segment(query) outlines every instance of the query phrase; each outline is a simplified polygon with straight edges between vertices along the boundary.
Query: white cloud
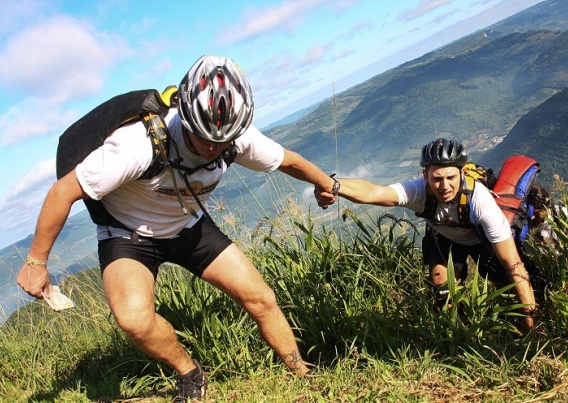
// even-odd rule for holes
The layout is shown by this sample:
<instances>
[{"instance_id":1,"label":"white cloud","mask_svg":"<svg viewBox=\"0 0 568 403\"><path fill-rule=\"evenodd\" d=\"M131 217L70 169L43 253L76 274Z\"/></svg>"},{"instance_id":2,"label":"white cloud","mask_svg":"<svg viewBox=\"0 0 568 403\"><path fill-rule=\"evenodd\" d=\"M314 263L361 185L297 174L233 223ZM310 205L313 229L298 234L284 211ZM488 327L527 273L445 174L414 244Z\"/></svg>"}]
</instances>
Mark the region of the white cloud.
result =
<instances>
[{"instance_id":1,"label":"white cloud","mask_svg":"<svg viewBox=\"0 0 568 403\"><path fill-rule=\"evenodd\" d=\"M338 176L341 176L348 178L368 178L372 176L382 169L381 168L376 166L374 167L371 165L362 165L364 166L359 166L357 167L353 170L345 174L340 175L338 172Z\"/></svg>"},{"instance_id":2,"label":"white cloud","mask_svg":"<svg viewBox=\"0 0 568 403\"><path fill-rule=\"evenodd\" d=\"M0 249L8 245L23 239L34 232L37 219L45 198L49 190L56 180L55 167L55 157L38 163L32 170L28 172L14 184L11 187L0 199L0 220L3 224L3 231L0 232ZM83 202L79 202L74 204L69 215L71 216L85 209Z\"/></svg>"},{"instance_id":3,"label":"white cloud","mask_svg":"<svg viewBox=\"0 0 568 403\"><path fill-rule=\"evenodd\" d=\"M314 203L316 203L315 197L314 194L314 186L306 186L308 187L304 187L300 194L302 199L309 202L313 200Z\"/></svg>"},{"instance_id":4,"label":"white cloud","mask_svg":"<svg viewBox=\"0 0 568 403\"><path fill-rule=\"evenodd\" d=\"M148 68L132 76L133 81L140 82L156 82L165 77L172 71L174 67L170 59L162 56L163 57L157 57L153 60L153 64L149 64ZM179 82L168 83L177 85Z\"/></svg>"},{"instance_id":5,"label":"white cloud","mask_svg":"<svg viewBox=\"0 0 568 403\"><path fill-rule=\"evenodd\" d=\"M72 18L60 16L48 20L24 30L9 38L0 56L0 79L4 86L35 95L41 95L64 102L73 99L81 98L99 91L103 84L104 71L118 59L127 55L129 51L120 38L94 33L89 25Z\"/></svg>"},{"instance_id":6,"label":"white cloud","mask_svg":"<svg viewBox=\"0 0 568 403\"><path fill-rule=\"evenodd\" d=\"M21 29L26 20L38 18L46 14L46 12L53 6L49 2L38 0L19 0L15 1L2 1L2 11L0 14L0 35L3 34L16 31Z\"/></svg>"},{"instance_id":7,"label":"white cloud","mask_svg":"<svg viewBox=\"0 0 568 403\"><path fill-rule=\"evenodd\" d=\"M337 60L345 58L352 55L356 53L358 51L355 49L345 49L345 50L334 52L333 52L331 56L333 60Z\"/></svg>"},{"instance_id":8,"label":"white cloud","mask_svg":"<svg viewBox=\"0 0 568 403\"><path fill-rule=\"evenodd\" d=\"M451 0L423 0L416 8L408 10L398 15L398 20L408 22L428 14L437 9L447 4L451 3Z\"/></svg>"},{"instance_id":9,"label":"white cloud","mask_svg":"<svg viewBox=\"0 0 568 403\"><path fill-rule=\"evenodd\" d=\"M19 104L13 106L0 116L0 146L8 146L27 141L32 138L44 136L49 134L62 132L68 126L77 118L77 112L64 110L57 103L46 99L30 98L23 101Z\"/></svg>"},{"instance_id":10,"label":"white cloud","mask_svg":"<svg viewBox=\"0 0 568 403\"><path fill-rule=\"evenodd\" d=\"M367 32L371 31L376 28L376 24L370 19L366 19L359 21L354 25L353 25L350 30L338 36L333 42L350 40Z\"/></svg>"},{"instance_id":11,"label":"white cloud","mask_svg":"<svg viewBox=\"0 0 568 403\"><path fill-rule=\"evenodd\" d=\"M45 136L60 131L71 123L78 116L74 111L65 111L65 105L71 101L85 98L101 91L104 84L106 71L121 59L133 53L121 38L94 31L90 25L66 16L59 16L42 21L35 25L23 29L8 38L0 54L0 82L4 90L11 90L12 96L20 99L0 115L0 143L5 146L14 144L35 137ZM162 70L168 66L160 66Z\"/></svg>"},{"instance_id":12,"label":"white cloud","mask_svg":"<svg viewBox=\"0 0 568 403\"><path fill-rule=\"evenodd\" d=\"M328 5L337 12L342 12L342 11L350 8L360 3L360 0L342 0L338 1L335 1Z\"/></svg>"},{"instance_id":13,"label":"white cloud","mask_svg":"<svg viewBox=\"0 0 568 403\"><path fill-rule=\"evenodd\" d=\"M7 245L25 237L33 232L37 218L45 197L50 187L55 181L55 159L51 159L39 163L35 168L20 179L5 193L0 201L0 220L3 224L4 228L0 235L0 245Z\"/></svg>"},{"instance_id":14,"label":"white cloud","mask_svg":"<svg viewBox=\"0 0 568 403\"><path fill-rule=\"evenodd\" d=\"M319 64L324 59L326 55L333 46L330 44L317 44L300 57L300 61L304 64L303 68L309 67L314 64Z\"/></svg>"},{"instance_id":15,"label":"white cloud","mask_svg":"<svg viewBox=\"0 0 568 403\"><path fill-rule=\"evenodd\" d=\"M289 32L304 22L304 13L325 3L323 0L288 0L277 6L269 6L257 9L249 7L245 13L243 22L226 28L216 37L216 43L227 45L240 42L253 37L279 30Z\"/></svg>"},{"instance_id":16,"label":"white cloud","mask_svg":"<svg viewBox=\"0 0 568 403\"><path fill-rule=\"evenodd\" d=\"M38 189L46 187L46 183L50 186L55 180L55 159L53 158L48 160L40 162L36 167L21 178L13 186L8 193L10 194L11 198L27 197L31 193L35 192Z\"/></svg>"}]
</instances>

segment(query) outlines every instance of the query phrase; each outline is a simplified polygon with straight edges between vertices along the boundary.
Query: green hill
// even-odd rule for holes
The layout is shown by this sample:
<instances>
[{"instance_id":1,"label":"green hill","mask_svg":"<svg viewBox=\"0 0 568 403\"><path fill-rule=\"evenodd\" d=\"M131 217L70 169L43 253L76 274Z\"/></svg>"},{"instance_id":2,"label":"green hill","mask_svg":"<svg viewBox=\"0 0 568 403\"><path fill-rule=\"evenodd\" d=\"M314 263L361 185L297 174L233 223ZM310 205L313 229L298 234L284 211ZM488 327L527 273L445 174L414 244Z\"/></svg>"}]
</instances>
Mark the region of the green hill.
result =
<instances>
[{"instance_id":1,"label":"green hill","mask_svg":"<svg viewBox=\"0 0 568 403\"><path fill-rule=\"evenodd\" d=\"M566 158L568 154L568 88L551 97L521 118L512 129L507 137L493 149L482 155L480 162L487 166L498 166L504 159L512 154L525 154L541 162L541 171L538 181L550 186L553 174L558 174L565 179L568 177Z\"/></svg>"},{"instance_id":2,"label":"green hill","mask_svg":"<svg viewBox=\"0 0 568 403\"><path fill-rule=\"evenodd\" d=\"M387 166L389 172L406 170L397 168L407 157L406 152L409 148L418 148L438 135L457 138L466 144L472 155L481 154L492 140L503 139L521 117L557 93L568 87L568 58L566 42L568 34L558 31L528 31L495 38L485 38L487 42L467 51L452 55L429 56L406 64L384 75L380 75L338 95L333 101L321 105L318 109L291 125L278 126L267 133L311 158L324 167L334 166L336 157L333 151L337 142L341 172L348 172L362 165L369 165L375 170Z\"/></svg>"}]
</instances>

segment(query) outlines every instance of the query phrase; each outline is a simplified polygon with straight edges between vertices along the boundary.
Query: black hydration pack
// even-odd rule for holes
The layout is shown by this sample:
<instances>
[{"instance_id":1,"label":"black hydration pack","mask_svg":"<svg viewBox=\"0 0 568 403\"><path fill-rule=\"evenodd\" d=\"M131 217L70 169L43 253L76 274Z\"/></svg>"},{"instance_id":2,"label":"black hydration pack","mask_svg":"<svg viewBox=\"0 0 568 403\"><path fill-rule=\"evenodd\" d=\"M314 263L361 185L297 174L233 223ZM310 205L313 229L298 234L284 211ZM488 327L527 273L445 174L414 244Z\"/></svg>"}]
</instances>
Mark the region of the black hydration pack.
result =
<instances>
[{"instance_id":1,"label":"black hydration pack","mask_svg":"<svg viewBox=\"0 0 568 403\"><path fill-rule=\"evenodd\" d=\"M69 173L93 151L103 145L107 137L122 126L139 121L143 122L152 141L153 159L149 167L138 179L149 179L161 173L166 166L173 166L190 174L202 168L202 166L190 169L181 166L178 161L169 161L170 138L167 126L164 120L170 109L177 107L177 90L176 86L169 86L161 93L155 89L138 90L118 95L96 107L70 126L59 138L56 160L56 175L58 180ZM104 207L101 201L86 199L84 202L94 223L100 225L122 226ZM219 156L219 163L222 158L228 167L234 160L236 154L234 144Z\"/></svg>"}]
</instances>

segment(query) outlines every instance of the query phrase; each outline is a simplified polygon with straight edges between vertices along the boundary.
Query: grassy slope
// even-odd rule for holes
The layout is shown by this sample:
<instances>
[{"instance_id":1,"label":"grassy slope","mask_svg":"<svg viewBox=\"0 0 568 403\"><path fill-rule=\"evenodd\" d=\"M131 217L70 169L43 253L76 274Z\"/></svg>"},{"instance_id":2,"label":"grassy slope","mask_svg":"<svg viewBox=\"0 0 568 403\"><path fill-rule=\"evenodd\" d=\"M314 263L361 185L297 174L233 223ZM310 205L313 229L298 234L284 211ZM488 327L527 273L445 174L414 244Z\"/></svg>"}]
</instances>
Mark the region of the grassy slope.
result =
<instances>
[{"instance_id":1,"label":"grassy slope","mask_svg":"<svg viewBox=\"0 0 568 403\"><path fill-rule=\"evenodd\" d=\"M291 202L276 221L266 220L253 232L240 228L238 219L224 221L225 230L249 248L248 253L275 290L285 312L294 327L304 355L320 368L313 380L291 378L260 339L253 323L232 301L200 281L192 281L182 269L167 266L160 276L157 291L157 310L175 325L186 348L203 362L211 378L207 401L255 402L260 401L452 401L463 400L520 401L553 397L560 400L568 398L567 362L563 355L567 347L568 301L563 290L566 285L566 242L560 250L560 257L539 254L540 263L556 281L541 307L543 313L538 329L524 336L519 335L508 297L473 276L466 287L457 287L453 293L454 301L461 301L469 317L464 324L454 308L440 314L432 310L430 287L414 245L414 228L406 221L366 214L363 209L357 216L347 206L341 211L345 219L320 228ZM98 271L94 268L72 277L62 287L77 303L77 309L55 314L40 302L32 303L11 317L0 333L0 396L7 401L116 401L133 399L160 402L172 399L172 372L132 348L117 329L103 301Z\"/></svg>"}]
</instances>

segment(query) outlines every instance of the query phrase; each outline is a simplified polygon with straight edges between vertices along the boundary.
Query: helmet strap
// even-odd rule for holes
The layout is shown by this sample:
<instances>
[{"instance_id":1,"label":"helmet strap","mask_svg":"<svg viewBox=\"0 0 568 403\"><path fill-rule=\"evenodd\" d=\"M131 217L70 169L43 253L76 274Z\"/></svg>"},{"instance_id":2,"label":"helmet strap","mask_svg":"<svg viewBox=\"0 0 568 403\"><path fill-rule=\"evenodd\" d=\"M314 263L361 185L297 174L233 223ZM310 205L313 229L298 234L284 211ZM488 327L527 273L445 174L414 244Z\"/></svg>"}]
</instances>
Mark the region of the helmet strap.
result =
<instances>
[{"instance_id":1,"label":"helmet strap","mask_svg":"<svg viewBox=\"0 0 568 403\"><path fill-rule=\"evenodd\" d=\"M184 137L186 141L186 145L191 152L197 155L197 150L195 146L191 140L191 138L189 130L183 125L182 126L182 132Z\"/></svg>"}]
</instances>

